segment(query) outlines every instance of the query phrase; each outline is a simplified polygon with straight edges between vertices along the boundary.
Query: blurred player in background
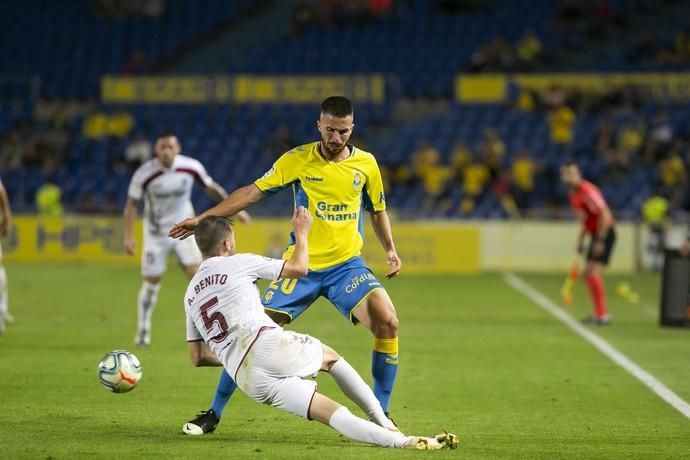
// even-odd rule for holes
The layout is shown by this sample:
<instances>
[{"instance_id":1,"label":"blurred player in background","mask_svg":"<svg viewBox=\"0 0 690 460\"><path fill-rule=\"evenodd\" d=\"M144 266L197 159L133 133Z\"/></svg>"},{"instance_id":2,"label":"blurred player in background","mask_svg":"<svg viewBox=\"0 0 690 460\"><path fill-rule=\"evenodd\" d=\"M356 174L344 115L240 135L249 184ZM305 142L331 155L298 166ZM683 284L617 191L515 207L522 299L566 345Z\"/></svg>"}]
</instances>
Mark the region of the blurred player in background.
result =
<instances>
[{"instance_id":1,"label":"blurred player in background","mask_svg":"<svg viewBox=\"0 0 690 460\"><path fill-rule=\"evenodd\" d=\"M211 178L202 164L194 159L180 154L181 148L176 135L172 133L163 133L156 139L155 150L156 157L142 164L134 173L129 186L128 197L124 210L124 251L133 256L136 252L136 241L134 237L134 226L139 202L145 198L142 258L141 265L143 283L139 292L137 301L138 319L135 341L137 346L150 346L151 340L152 316L160 288L160 280L167 267L167 258L173 251L186 274L191 279L194 275L201 260L201 254L193 241L178 241L168 237L167 232L176 222L194 215L191 199L192 186L195 182L201 185L210 196L221 202L227 195L226 191ZM241 222L247 222L250 218L245 211L236 215Z\"/></svg>"},{"instance_id":2,"label":"blurred player in background","mask_svg":"<svg viewBox=\"0 0 690 460\"><path fill-rule=\"evenodd\" d=\"M1 246L0 248L0 336L4 333L6 325L13 322L13 316L9 313L8 302L8 285L6 271L3 264ZM8 197L5 187L0 180L0 215L2 219L0 223L0 237L4 237L8 236L12 228L12 214Z\"/></svg>"},{"instance_id":3,"label":"blurred player in background","mask_svg":"<svg viewBox=\"0 0 690 460\"><path fill-rule=\"evenodd\" d=\"M184 238L192 235L200 220L208 216L231 216L270 195L289 187L293 188L295 207L304 206L316 217L309 239L310 272L300 280L285 278L270 283L262 299L267 312L278 324L283 325L297 318L316 300L322 296L328 299L342 315L354 324L360 322L374 334L372 369L375 394L385 412L389 412L389 403L398 368L398 320L393 303L384 288L359 256L363 244L362 209L369 211L374 230L385 251L390 270L386 277L390 279L398 275L401 265L394 243L386 206L380 170L373 155L348 143L354 127L352 103L346 97L332 96L323 101L317 127L322 140L294 148L281 156L265 175L251 184L236 190L221 203L197 217L185 220L171 229L170 236ZM203 434L214 430L229 399L237 386L226 373L222 373L210 411L202 411L198 418L185 425L184 431L189 434ZM284 257L288 259L294 250L294 234ZM187 430L192 425L200 429Z\"/></svg>"},{"instance_id":4,"label":"blurred player in background","mask_svg":"<svg viewBox=\"0 0 690 460\"><path fill-rule=\"evenodd\" d=\"M202 219L195 232L195 239L204 257L203 262L187 288L184 299L187 322L187 339L190 358L196 366L224 366L244 392L256 401L329 426L351 439L384 447L429 450L457 447L457 436L447 433L432 437L404 436L385 415L373 392L349 363L332 349L311 336L283 330L265 313L255 284L258 279L276 280L283 276L292 279L304 278L309 272L308 237L313 217L301 206L294 211L293 222L294 249L287 260L267 258L251 254L236 254L234 235L227 218L213 216ZM370 421L356 417L345 407L318 392L316 382L305 378L315 376L320 371L328 372L343 392L366 413Z\"/></svg>"},{"instance_id":5,"label":"blurred player in background","mask_svg":"<svg viewBox=\"0 0 690 460\"><path fill-rule=\"evenodd\" d=\"M593 314L585 318L582 322L599 325L610 325L611 319L607 309L605 290L602 275L602 270L609 262L616 239L614 218L599 188L590 182L583 179L578 166L572 162L567 162L561 166L561 179L569 189L569 198L572 208L582 223L582 228L577 241L577 253L582 254L584 250L585 236L590 235L590 243L586 258L585 276L594 308Z\"/></svg>"}]
</instances>

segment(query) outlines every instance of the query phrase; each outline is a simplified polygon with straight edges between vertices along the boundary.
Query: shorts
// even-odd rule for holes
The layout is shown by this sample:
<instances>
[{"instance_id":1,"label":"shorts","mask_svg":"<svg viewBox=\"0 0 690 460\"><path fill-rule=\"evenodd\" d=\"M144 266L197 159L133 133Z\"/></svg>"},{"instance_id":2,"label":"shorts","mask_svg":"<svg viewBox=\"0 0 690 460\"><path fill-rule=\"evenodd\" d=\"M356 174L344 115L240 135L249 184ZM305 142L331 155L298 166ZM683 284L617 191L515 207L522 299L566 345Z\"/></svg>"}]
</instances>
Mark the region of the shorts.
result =
<instances>
[{"instance_id":1,"label":"shorts","mask_svg":"<svg viewBox=\"0 0 690 460\"><path fill-rule=\"evenodd\" d=\"M242 391L255 401L275 407L308 419L310 405L316 390L316 381L302 379L306 377L315 377L323 363L323 346L319 340L308 335L287 331L277 328L262 331L251 347L235 374L235 381Z\"/></svg>"},{"instance_id":2,"label":"shorts","mask_svg":"<svg viewBox=\"0 0 690 460\"><path fill-rule=\"evenodd\" d=\"M339 265L323 270L309 270L308 276L298 279L292 279L282 278L271 283L266 290L262 298L262 302L266 310L288 314L290 322L306 311L313 302L321 296L325 297L337 308L340 313L355 324L356 320L352 314L374 290L385 289L360 257L355 257Z\"/></svg>"},{"instance_id":3,"label":"shorts","mask_svg":"<svg viewBox=\"0 0 690 460\"><path fill-rule=\"evenodd\" d=\"M186 266L199 265L203 259L193 237L182 240L172 239L166 235L160 235L145 233L141 258L141 272L143 276L161 276L167 270L167 260L171 252L174 252L180 264Z\"/></svg>"},{"instance_id":4,"label":"shorts","mask_svg":"<svg viewBox=\"0 0 690 460\"><path fill-rule=\"evenodd\" d=\"M612 226L606 235L604 242L604 251L596 257L593 253L593 247L595 240L596 236L593 235L590 244L587 255L587 260L600 263L604 265L608 265L613 249L616 239L616 235L615 230Z\"/></svg>"}]
</instances>

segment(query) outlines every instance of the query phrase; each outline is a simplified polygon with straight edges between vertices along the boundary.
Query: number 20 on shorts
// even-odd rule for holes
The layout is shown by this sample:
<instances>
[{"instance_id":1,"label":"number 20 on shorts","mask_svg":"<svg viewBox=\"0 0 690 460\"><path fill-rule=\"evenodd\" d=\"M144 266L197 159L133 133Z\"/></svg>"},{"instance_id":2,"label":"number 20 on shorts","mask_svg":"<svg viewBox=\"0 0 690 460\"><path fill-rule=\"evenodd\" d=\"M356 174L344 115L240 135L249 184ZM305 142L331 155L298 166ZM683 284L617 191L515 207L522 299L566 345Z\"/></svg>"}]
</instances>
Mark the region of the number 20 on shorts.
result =
<instances>
[{"instance_id":1,"label":"number 20 on shorts","mask_svg":"<svg viewBox=\"0 0 690 460\"><path fill-rule=\"evenodd\" d=\"M282 279L272 281L269 285L268 289L272 290L276 290L280 288L280 291L286 295L290 295L294 290L296 286L298 280L296 279L280 278Z\"/></svg>"}]
</instances>

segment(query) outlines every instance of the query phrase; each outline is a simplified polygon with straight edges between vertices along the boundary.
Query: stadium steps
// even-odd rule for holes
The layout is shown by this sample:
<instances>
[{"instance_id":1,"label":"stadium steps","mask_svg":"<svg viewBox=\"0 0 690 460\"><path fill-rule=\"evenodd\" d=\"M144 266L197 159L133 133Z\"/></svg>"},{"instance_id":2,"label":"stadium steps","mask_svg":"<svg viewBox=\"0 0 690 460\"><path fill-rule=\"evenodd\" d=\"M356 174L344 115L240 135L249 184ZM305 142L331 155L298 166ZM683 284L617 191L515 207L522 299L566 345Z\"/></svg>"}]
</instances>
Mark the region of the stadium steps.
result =
<instances>
[{"instance_id":1,"label":"stadium steps","mask_svg":"<svg viewBox=\"0 0 690 460\"><path fill-rule=\"evenodd\" d=\"M179 74L208 73L224 73L241 67L250 56L251 51L271 42L277 41L288 34L292 19L293 3L276 0L265 0L256 3L240 17L223 25L181 52L167 62L159 69L162 73Z\"/></svg>"}]
</instances>

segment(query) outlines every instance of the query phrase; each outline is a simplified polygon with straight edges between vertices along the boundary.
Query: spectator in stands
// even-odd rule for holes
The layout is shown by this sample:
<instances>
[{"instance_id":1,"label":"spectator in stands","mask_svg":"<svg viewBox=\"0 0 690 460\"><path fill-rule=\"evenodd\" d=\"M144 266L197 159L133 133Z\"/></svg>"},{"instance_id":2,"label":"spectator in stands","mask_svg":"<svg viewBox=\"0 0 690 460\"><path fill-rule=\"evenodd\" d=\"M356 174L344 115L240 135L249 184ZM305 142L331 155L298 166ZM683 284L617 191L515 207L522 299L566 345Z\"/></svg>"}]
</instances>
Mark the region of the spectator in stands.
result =
<instances>
[{"instance_id":1,"label":"spectator in stands","mask_svg":"<svg viewBox=\"0 0 690 460\"><path fill-rule=\"evenodd\" d=\"M513 70L515 63L515 53L511 46L500 36L496 36L490 41L481 46L475 51L471 57L469 68L469 72L495 72Z\"/></svg>"},{"instance_id":2,"label":"spectator in stands","mask_svg":"<svg viewBox=\"0 0 690 460\"><path fill-rule=\"evenodd\" d=\"M152 147L151 143L145 135L139 132L132 140L125 150L124 157L124 162L128 169L133 170L139 167L143 163L149 160L152 156Z\"/></svg>"},{"instance_id":3,"label":"spectator in stands","mask_svg":"<svg viewBox=\"0 0 690 460\"><path fill-rule=\"evenodd\" d=\"M465 170L462 185L463 198L461 200L459 212L463 215L469 215L474 211L476 202L483 194L490 181L490 170L476 155Z\"/></svg>"},{"instance_id":4,"label":"spectator in stands","mask_svg":"<svg viewBox=\"0 0 690 460\"><path fill-rule=\"evenodd\" d=\"M542 50L542 46L541 42L533 30L529 29L517 43L516 48L519 70L528 71L533 70L538 66L541 56Z\"/></svg>"},{"instance_id":5,"label":"spectator in stands","mask_svg":"<svg viewBox=\"0 0 690 460\"><path fill-rule=\"evenodd\" d=\"M556 157L556 161L560 162L568 158L574 138L575 125L576 121L576 116L573 110L567 104L561 104L552 108L549 112L548 118L550 133L550 139L555 149Z\"/></svg>"},{"instance_id":6,"label":"spectator in stands","mask_svg":"<svg viewBox=\"0 0 690 460\"><path fill-rule=\"evenodd\" d=\"M650 130L646 142L644 155L645 161L649 164L657 163L660 158L664 157L672 145L674 133L666 111L660 111L655 116L651 124Z\"/></svg>"},{"instance_id":7,"label":"spectator in stands","mask_svg":"<svg viewBox=\"0 0 690 460\"><path fill-rule=\"evenodd\" d=\"M458 139L455 143L450 156L450 164L453 175L459 183L461 183L467 166L472 162L473 154L472 150L469 147L464 139Z\"/></svg>"},{"instance_id":8,"label":"spectator in stands","mask_svg":"<svg viewBox=\"0 0 690 460\"><path fill-rule=\"evenodd\" d=\"M86 116L82 123L82 135L86 138L92 140L102 139L108 135L108 116L102 109L98 109Z\"/></svg>"},{"instance_id":9,"label":"spectator in stands","mask_svg":"<svg viewBox=\"0 0 690 460\"><path fill-rule=\"evenodd\" d=\"M16 171L21 165L24 154L25 145L21 140L18 130L12 130L3 137L0 147L0 170L3 172L9 172Z\"/></svg>"},{"instance_id":10,"label":"spectator in stands","mask_svg":"<svg viewBox=\"0 0 690 460\"><path fill-rule=\"evenodd\" d=\"M669 201L664 195L663 189L660 188L642 204L642 214L644 221L648 228L649 232L646 244L652 270L656 271L660 271L663 266L663 258L665 245L666 233L669 222L668 221Z\"/></svg>"},{"instance_id":11,"label":"spectator in stands","mask_svg":"<svg viewBox=\"0 0 690 460\"><path fill-rule=\"evenodd\" d=\"M135 50L131 56L127 61L122 69L122 73L129 76L134 76L139 75L145 73L148 67L148 60L145 52L141 50Z\"/></svg>"},{"instance_id":12,"label":"spectator in stands","mask_svg":"<svg viewBox=\"0 0 690 460\"><path fill-rule=\"evenodd\" d=\"M536 105L537 98L535 92L528 88L522 87L518 88L517 92L513 101L513 108L520 111L525 112L532 112L536 109L537 103Z\"/></svg>"},{"instance_id":13,"label":"spectator in stands","mask_svg":"<svg viewBox=\"0 0 690 460\"><path fill-rule=\"evenodd\" d=\"M107 118L107 132L109 136L116 138L123 139L129 137L135 125L135 120L125 109L120 108Z\"/></svg>"},{"instance_id":14,"label":"spectator in stands","mask_svg":"<svg viewBox=\"0 0 690 460\"><path fill-rule=\"evenodd\" d=\"M680 207L687 185L687 177L686 168L682 158L676 149L672 149L667 155L659 164L657 168L657 172L660 183L668 195L673 206Z\"/></svg>"},{"instance_id":15,"label":"spectator in stands","mask_svg":"<svg viewBox=\"0 0 690 460\"><path fill-rule=\"evenodd\" d=\"M36 193L36 207L40 217L48 217L57 218L63 216L63 207L61 202L62 196L62 190L58 185L48 182L39 187Z\"/></svg>"},{"instance_id":16,"label":"spectator in stands","mask_svg":"<svg viewBox=\"0 0 690 460\"><path fill-rule=\"evenodd\" d=\"M426 140L418 142L418 147L412 155L413 170L418 179L423 182L425 177L429 171L436 167L440 164L440 153Z\"/></svg>"},{"instance_id":17,"label":"spectator in stands","mask_svg":"<svg viewBox=\"0 0 690 460\"><path fill-rule=\"evenodd\" d=\"M631 160L638 155L642 146L645 133L645 127L641 120L636 119L626 122L620 129L617 138L617 147L623 154Z\"/></svg>"},{"instance_id":18,"label":"spectator in stands","mask_svg":"<svg viewBox=\"0 0 690 460\"><path fill-rule=\"evenodd\" d=\"M534 179L537 172L538 166L527 148L523 146L518 151L511 167L512 181L514 187L516 204L519 209L524 209L532 206L532 197L534 190Z\"/></svg>"},{"instance_id":19,"label":"spectator in stands","mask_svg":"<svg viewBox=\"0 0 690 460\"><path fill-rule=\"evenodd\" d=\"M479 149L483 162L489 169L492 179L498 178L498 172L501 167L506 151L505 145L503 142L497 129L493 127L490 127L485 130L484 139Z\"/></svg>"},{"instance_id":20,"label":"spectator in stands","mask_svg":"<svg viewBox=\"0 0 690 460\"><path fill-rule=\"evenodd\" d=\"M516 202L514 191L514 186L510 169L506 168L500 170L495 180L491 184L491 189L502 208L510 218L520 218L520 214Z\"/></svg>"},{"instance_id":21,"label":"spectator in stands","mask_svg":"<svg viewBox=\"0 0 690 460\"><path fill-rule=\"evenodd\" d=\"M614 136L615 133L613 125L610 119L606 118L599 124L595 148L598 155L605 159L609 157L611 152L615 149Z\"/></svg>"},{"instance_id":22,"label":"spectator in stands","mask_svg":"<svg viewBox=\"0 0 690 460\"><path fill-rule=\"evenodd\" d=\"M83 121L82 126L82 135L88 139L96 140L108 137L121 138L127 138L131 133L135 125L134 119L125 109L118 109L111 115L100 109L89 114Z\"/></svg>"},{"instance_id":23,"label":"spectator in stands","mask_svg":"<svg viewBox=\"0 0 690 460\"><path fill-rule=\"evenodd\" d=\"M675 59L677 63L682 63L690 61L690 37L685 30L681 30L676 33L675 42Z\"/></svg>"}]
</instances>

